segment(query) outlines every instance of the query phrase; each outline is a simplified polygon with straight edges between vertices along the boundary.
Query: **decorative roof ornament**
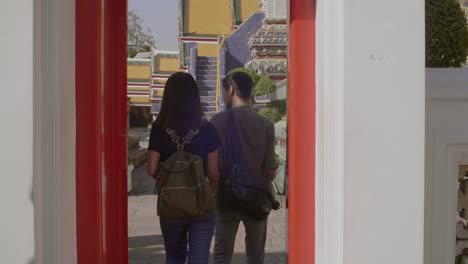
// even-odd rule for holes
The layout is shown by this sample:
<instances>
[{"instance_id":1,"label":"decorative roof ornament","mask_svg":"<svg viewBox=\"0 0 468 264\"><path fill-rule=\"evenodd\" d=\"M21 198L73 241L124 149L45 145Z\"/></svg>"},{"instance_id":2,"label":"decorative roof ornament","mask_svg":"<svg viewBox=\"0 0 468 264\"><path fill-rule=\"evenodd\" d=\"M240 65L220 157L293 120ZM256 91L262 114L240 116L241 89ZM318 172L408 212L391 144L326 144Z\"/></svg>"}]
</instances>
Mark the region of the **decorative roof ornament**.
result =
<instances>
[{"instance_id":1,"label":"decorative roof ornament","mask_svg":"<svg viewBox=\"0 0 468 264\"><path fill-rule=\"evenodd\" d=\"M260 74L266 74L272 77L277 77L280 79L287 77L287 55L288 33L286 12L287 10L286 0L262 0L262 7L265 12L265 18L263 21L262 27L249 39L249 47L251 51L251 60L244 66Z\"/></svg>"}]
</instances>

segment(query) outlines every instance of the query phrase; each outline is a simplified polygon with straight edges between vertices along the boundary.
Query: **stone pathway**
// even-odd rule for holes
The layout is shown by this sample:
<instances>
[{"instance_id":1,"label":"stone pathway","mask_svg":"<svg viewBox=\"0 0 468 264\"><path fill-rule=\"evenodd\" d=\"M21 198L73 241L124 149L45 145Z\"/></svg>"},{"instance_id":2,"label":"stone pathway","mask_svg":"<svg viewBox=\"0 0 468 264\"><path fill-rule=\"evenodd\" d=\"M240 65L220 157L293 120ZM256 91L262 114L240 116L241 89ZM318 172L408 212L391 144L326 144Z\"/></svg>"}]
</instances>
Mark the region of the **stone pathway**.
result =
<instances>
[{"instance_id":1,"label":"stone pathway","mask_svg":"<svg viewBox=\"0 0 468 264\"><path fill-rule=\"evenodd\" d=\"M154 185L154 180L147 176L144 168L140 167L133 172L132 179L132 183L133 189L128 198L128 224L129 246L129 264L148 264L165 263L165 253L163 240L159 226L159 220L156 214L156 197L153 193ZM269 219L268 235L267 239L265 264L282 264L287 263L286 258L286 244L287 210L283 208L272 213ZM241 225L237 236L232 264L237 264L246 263L245 256L245 245L244 240L245 232L242 225Z\"/></svg>"}]
</instances>

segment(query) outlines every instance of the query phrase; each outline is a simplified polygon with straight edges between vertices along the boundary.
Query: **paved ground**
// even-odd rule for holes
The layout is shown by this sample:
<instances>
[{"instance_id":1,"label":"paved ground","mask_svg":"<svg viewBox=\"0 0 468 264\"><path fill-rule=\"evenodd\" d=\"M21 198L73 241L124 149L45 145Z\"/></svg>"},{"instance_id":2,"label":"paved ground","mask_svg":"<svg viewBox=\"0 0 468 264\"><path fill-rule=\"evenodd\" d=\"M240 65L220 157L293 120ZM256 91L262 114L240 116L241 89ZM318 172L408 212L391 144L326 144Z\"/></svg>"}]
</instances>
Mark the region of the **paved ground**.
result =
<instances>
[{"instance_id":1,"label":"paved ground","mask_svg":"<svg viewBox=\"0 0 468 264\"><path fill-rule=\"evenodd\" d=\"M146 173L143 167L136 169L133 174L133 189L128 199L128 211L129 257L129 264L148 264L165 263L165 255L162 237L156 212L156 197L153 193L154 185L154 181ZM283 207L282 209L273 212L269 219L268 235L266 249L267 253L265 261L266 264L281 264L286 263L286 230L287 226L286 211ZM246 263L245 257L244 230L241 224L236 241L235 252L232 264L237 264Z\"/></svg>"},{"instance_id":2,"label":"paved ground","mask_svg":"<svg viewBox=\"0 0 468 264\"><path fill-rule=\"evenodd\" d=\"M140 147L145 148L149 147L148 146L149 140L150 128L146 127L131 127L133 128L129 128L128 133L129 135L138 136L140 139Z\"/></svg>"}]
</instances>

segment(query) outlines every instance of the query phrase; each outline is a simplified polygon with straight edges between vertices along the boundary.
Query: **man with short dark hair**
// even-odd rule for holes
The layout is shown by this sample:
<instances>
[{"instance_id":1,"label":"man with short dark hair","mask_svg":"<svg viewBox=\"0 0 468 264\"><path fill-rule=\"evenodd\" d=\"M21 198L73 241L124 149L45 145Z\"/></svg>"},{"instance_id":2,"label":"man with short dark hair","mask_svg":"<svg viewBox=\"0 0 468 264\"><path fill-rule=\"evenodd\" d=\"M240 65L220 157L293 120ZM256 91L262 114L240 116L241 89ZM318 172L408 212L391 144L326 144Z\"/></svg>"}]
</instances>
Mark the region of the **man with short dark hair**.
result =
<instances>
[{"instance_id":1,"label":"man with short dark hair","mask_svg":"<svg viewBox=\"0 0 468 264\"><path fill-rule=\"evenodd\" d=\"M227 75L222 81L223 87L223 97L226 107L233 110L239 142L238 150L242 159L252 171L273 181L276 176L277 165L274 145L275 137L274 125L269 120L258 113L249 106L249 99L252 93L252 88L253 82L249 75L243 72L235 72ZM262 264L264 260L267 231L267 219L259 221L245 214L234 209L220 199L217 199L217 207L218 213L215 242L214 259L216 264L229 264L233 255L235 239L241 220L245 226L246 236L246 247L247 263L252 264ZM223 148L227 147L228 112L221 112L213 117L211 121L217 129L223 144ZM223 159L221 150L220 167L222 168Z\"/></svg>"}]
</instances>

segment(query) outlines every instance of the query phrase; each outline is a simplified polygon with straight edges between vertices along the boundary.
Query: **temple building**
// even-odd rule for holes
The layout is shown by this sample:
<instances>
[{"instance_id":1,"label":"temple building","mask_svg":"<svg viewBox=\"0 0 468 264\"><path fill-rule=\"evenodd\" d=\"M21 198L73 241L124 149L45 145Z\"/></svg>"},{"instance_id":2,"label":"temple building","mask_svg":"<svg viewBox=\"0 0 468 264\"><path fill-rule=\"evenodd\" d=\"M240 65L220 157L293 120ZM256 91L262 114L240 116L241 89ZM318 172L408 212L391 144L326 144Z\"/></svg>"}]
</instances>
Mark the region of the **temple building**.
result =
<instances>
[{"instance_id":1,"label":"temple building","mask_svg":"<svg viewBox=\"0 0 468 264\"><path fill-rule=\"evenodd\" d=\"M248 40L259 28L264 15L261 11L261 5L259 0L199 0L195 1L179 0L179 8L180 66L196 77L199 86L203 110L207 118L211 118L215 113L223 110L223 103L220 97L220 79L231 69L244 66L250 58L250 53L248 45ZM206 16L206 10L210 10L210 15Z\"/></svg>"},{"instance_id":2,"label":"temple building","mask_svg":"<svg viewBox=\"0 0 468 264\"><path fill-rule=\"evenodd\" d=\"M265 18L260 29L251 38L249 42L249 47L251 51L251 55L252 59L246 64L247 68L251 69L260 74L264 74L268 75L277 82L286 79L287 75L287 46L288 42L287 31L287 14L286 16L287 7L286 0L263 0L261 6L265 13Z\"/></svg>"},{"instance_id":3,"label":"temple building","mask_svg":"<svg viewBox=\"0 0 468 264\"><path fill-rule=\"evenodd\" d=\"M149 120L151 107L150 94L152 75L152 71L151 60L146 58L132 58L127 60L127 91L129 120L128 121L130 127L137 126L145 126L145 117Z\"/></svg>"},{"instance_id":4,"label":"temple building","mask_svg":"<svg viewBox=\"0 0 468 264\"><path fill-rule=\"evenodd\" d=\"M129 106L129 126L139 126L146 127L153 119L153 115L157 115L159 111L165 83L170 75L180 70L179 55L179 51L163 51L154 49L152 52L143 52L138 54L133 58L127 59L127 95Z\"/></svg>"},{"instance_id":5,"label":"temple building","mask_svg":"<svg viewBox=\"0 0 468 264\"><path fill-rule=\"evenodd\" d=\"M151 113L156 116L159 112L165 84L168 78L174 73L180 71L186 71L180 67L180 57L178 51L165 51L155 50L152 58L153 64L152 79L150 96L151 104Z\"/></svg>"},{"instance_id":6,"label":"temple building","mask_svg":"<svg viewBox=\"0 0 468 264\"><path fill-rule=\"evenodd\" d=\"M179 0L179 29L181 57L181 63L184 67L188 65L188 58L190 54L190 48L197 43L198 49L198 56L207 57L215 57L218 55L219 43L219 38L223 36L229 36L245 21L254 13L260 10L259 0ZM206 10L211 10L208 16Z\"/></svg>"}]
</instances>

